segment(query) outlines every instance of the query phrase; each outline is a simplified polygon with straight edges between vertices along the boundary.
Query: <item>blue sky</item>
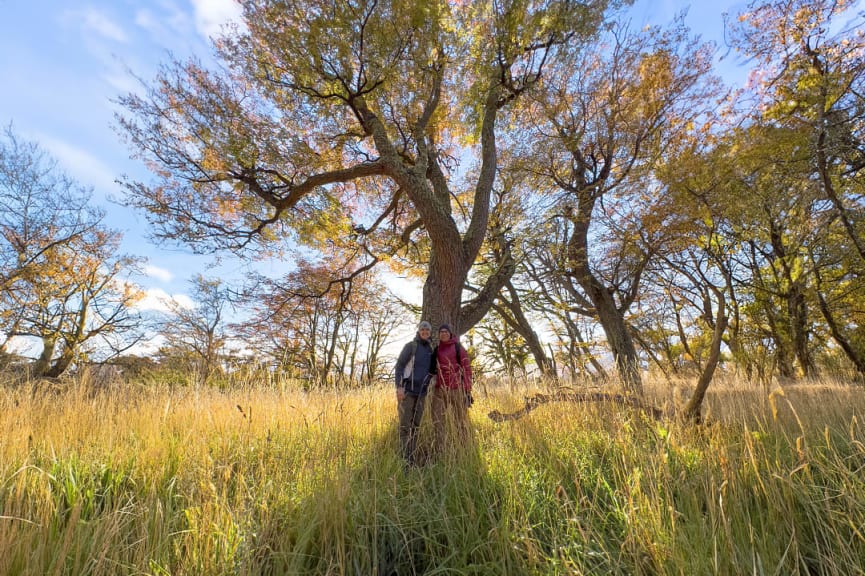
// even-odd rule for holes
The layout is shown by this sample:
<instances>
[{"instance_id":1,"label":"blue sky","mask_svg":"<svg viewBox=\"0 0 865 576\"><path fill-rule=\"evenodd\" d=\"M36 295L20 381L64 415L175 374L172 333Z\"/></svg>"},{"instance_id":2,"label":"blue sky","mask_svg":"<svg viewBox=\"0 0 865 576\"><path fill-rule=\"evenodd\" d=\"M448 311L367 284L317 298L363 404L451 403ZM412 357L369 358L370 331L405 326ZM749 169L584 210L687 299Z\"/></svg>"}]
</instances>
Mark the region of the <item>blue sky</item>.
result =
<instances>
[{"instance_id":1,"label":"blue sky","mask_svg":"<svg viewBox=\"0 0 865 576\"><path fill-rule=\"evenodd\" d=\"M73 178L94 189L94 200L108 211L107 224L124 232L124 252L148 257L147 276L139 280L151 297L147 304L157 308L157 298L169 295L183 297L192 274L204 271L211 259L173 248L158 247L147 241L147 226L143 216L108 200L121 196L115 181L122 173L146 180L144 168L129 158L129 151L114 132L113 119L117 106L112 102L120 95L137 89L136 76L148 81L154 77L160 63L168 61L169 53L182 58L194 54L206 60L210 54L208 38L218 32L220 25L240 15L232 0L0 0L0 69L4 83L0 93L0 125L11 124L18 135L40 143ZM747 2L726 0L638 0L632 10L634 25L668 23L680 10L689 9L686 21L695 32L720 45L719 54L723 54L723 12L735 16ZM719 70L733 83L744 82L744 71L728 55ZM244 265L226 258L216 272L223 278L242 274Z\"/></svg>"}]
</instances>

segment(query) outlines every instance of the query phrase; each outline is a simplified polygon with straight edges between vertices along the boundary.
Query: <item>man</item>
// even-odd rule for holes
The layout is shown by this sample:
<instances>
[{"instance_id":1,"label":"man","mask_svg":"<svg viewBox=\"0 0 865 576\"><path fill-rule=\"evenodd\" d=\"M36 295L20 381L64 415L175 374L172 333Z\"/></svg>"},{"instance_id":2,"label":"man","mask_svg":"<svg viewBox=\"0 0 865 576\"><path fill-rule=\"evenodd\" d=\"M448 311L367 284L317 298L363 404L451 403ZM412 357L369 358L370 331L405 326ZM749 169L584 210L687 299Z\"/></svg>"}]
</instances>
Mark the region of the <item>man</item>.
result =
<instances>
[{"instance_id":1,"label":"man","mask_svg":"<svg viewBox=\"0 0 865 576\"><path fill-rule=\"evenodd\" d=\"M404 346L397 360L395 368L395 380L398 404L399 426L399 435L403 458L407 468L416 464L417 433L422 419L427 391L432 369L433 349L430 339L432 330L431 323L422 320L419 325L415 338Z\"/></svg>"},{"instance_id":2,"label":"man","mask_svg":"<svg viewBox=\"0 0 865 576\"><path fill-rule=\"evenodd\" d=\"M452 420L456 431L461 437L456 440L460 443L466 439L468 431L467 407L471 406L473 400L471 395L472 379L470 360L465 350L457 341L448 324L442 324L439 330L439 341L433 357L433 369L436 375L436 383L432 399L432 415L436 450L440 452L444 446L446 432L445 425L448 420Z\"/></svg>"}]
</instances>

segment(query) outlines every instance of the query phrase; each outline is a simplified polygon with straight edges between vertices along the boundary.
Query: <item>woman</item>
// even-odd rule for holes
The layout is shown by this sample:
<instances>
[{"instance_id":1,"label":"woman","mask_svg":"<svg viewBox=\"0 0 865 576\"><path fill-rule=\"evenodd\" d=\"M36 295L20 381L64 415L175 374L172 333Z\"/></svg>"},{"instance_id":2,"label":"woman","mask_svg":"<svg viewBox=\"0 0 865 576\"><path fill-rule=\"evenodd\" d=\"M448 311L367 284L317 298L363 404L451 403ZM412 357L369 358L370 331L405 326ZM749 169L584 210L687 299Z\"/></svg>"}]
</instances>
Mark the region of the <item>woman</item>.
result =
<instances>
[{"instance_id":1,"label":"woman","mask_svg":"<svg viewBox=\"0 0 865 576\"><path fill-rule=\"evenodd\" d=\"M422 419L430 376L434 369L434 350L430 341L432 326L428 321L422 321L419 325L415 338L405 345L397 360L395 367L395 378L399 423L399 438L406 467L415 466L418 432Z\"/></svg>"}]
</instances>

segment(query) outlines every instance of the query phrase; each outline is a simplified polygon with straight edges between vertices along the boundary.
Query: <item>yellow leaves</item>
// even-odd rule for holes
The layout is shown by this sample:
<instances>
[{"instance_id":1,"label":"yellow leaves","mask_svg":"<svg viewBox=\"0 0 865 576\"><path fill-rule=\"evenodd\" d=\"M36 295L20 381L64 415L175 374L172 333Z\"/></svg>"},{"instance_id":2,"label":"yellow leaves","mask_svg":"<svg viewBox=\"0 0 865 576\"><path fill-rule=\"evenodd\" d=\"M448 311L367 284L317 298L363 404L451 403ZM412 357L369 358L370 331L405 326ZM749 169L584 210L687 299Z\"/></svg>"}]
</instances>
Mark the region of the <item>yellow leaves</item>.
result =
<instances>
[{"instance_id":1,"label":"yellow leaves","mask_svg":"<svg viewBox=\"0 0 865 576\"><path fill-rule=\"evenodd\" d=\"M329 192L323 192L315 197L310 197L304 200L297 213L292 216L292 223L301 242L306 245L325 249L329 246L334 247L350 240L351 222L339 197Z\"/></svg>"},{"instance_id":2,"label":"yellow leaves","mask_svg":"<svg viewBox=\"0 0 865 576\"><path fill-rule=\"evenodd\" d=\"M201 165L203 169L209 172L223 172L225 169L225 163L221 154L215 149L211 147L207 147L203 152L201 159Z\"/></svg>"},{"instance_id":3,"label":"yellow leaves","mask_svg":"<svg viewBox=\"0 0 865 576\"><path fill-rule=\"evenodd\" d=\"M641 85L651 89L657 90L658 86L665 86L670 84L673 77L672 70L672 56L666 50L662 50L647 55L642 58L638 67L638 74Z\"/></svg>"}]
</instances>

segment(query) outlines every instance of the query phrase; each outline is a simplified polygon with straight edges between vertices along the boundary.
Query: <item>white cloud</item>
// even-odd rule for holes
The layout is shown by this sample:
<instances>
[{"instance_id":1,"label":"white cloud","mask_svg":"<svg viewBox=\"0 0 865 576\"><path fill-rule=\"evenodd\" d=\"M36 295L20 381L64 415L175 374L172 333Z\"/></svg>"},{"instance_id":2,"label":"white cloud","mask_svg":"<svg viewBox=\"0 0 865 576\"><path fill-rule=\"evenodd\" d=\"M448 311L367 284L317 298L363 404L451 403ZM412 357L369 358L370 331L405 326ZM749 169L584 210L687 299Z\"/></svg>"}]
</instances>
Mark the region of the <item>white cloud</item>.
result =
<instances>
[{"instance_id":1,"label":"white cloud","mask_svg":"<svg viewBox=\"0 0 865 576\"><path fill-rule=\"evenodd\" d=\"M127 350L125 354L143 357L153 356L166 342L164 335L158 334L146 340L137 343Z\"/></svg>"},{"instance_id":2,"label":"white cloud","mask_svg":"<svg viewBox=\"0 0 865 576\"><path fill-rule=\"evenodd\" d=\"M195 305L191 298L183 294L170 295L160 288L150 288L145 290L145 297L136 304L136 308L142 311L170 312L170 308L169 304L173 301L178 305L184 308L193 308Z\"/></svg>"},{"instance_id":3,"label":"white cloud","mask_svg":"<svg viewBox=\"0 0 865 576\"><path fill-rule=\"evenodd\" d=\"M81 15L85 31L94 32L104 38L118 42L125 43L128 41L128 37L122 27L116 23L103 13L95 9L91 8Z\"/></svg>"},{"instance_id":4,"label":"white cloud","mask_svg":"<svg viewBox=\"0 0 865 576\"><path fill-rule=\"evenodd\" d=\"M161 1L157 8L158 14L147 8L136 11L134 19L135 24L148 33L153 41L167 48L176 47L178 39L182 39L191 33L191 24L189 16L172 2Z\"/></svg>"},{"instance_id":5,"label":"white cloud","mask_svg":"<svg viewBox=\"0 0 865 576\"><path fill-rule=\"evenodd\" d=\"M74 145L62 140L48 136L40 136L36 139L56 158L65 171L78 180L81 184L93 186L96 190L105 194L117 188L115 181L116 176L112 170L94 155Z\"/></svg>"},{"instance_id":6,"label":"white cloud","mask_svg":"<svg viewBox=\"0 0 865 576\"><path fill-rule=\"evenodd\" d=\"M241 7L233 0L192 0L194 11L194 19L196 28L200 34L207 38L218 36L222 25L231 22L239 22L241 17Z\"/></svg>"},{"instance_id":7,"label":"white cloud","mask_svg":"<svg viewBox=\"0 0 865 576\"><path fill-rule=\"evenodd\" d=\"M141 9L136 12L134 20L135 24L147 31L155 34L161 32L162 27L158 20L149 9Z\"/></svg>"},{"instance_id":8,"label":"white cloud","mask_svg":"<svg viewBox=\"0 0 865 576\"><path fill-rule=\"evenodd\" d=\"M136 78L124 70L122 71L115 71L102 75L103 80L118 93L125 94L135 93L141 90L141 85Z\"/></svg>"},{"instance_id":9,"label":"white cloud","mask_svg":"<svg viewBox=\"0 0 865 576\"><path fill-rule=\"evenodd\" d=\"M153 265L146 265L144 268L144 273L149 277L155 278L164 282L170 282L173 278L173 274L169 271L163 268L158 267Z\"/></svg>"}]
</instances>

